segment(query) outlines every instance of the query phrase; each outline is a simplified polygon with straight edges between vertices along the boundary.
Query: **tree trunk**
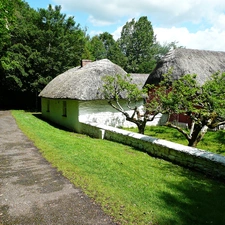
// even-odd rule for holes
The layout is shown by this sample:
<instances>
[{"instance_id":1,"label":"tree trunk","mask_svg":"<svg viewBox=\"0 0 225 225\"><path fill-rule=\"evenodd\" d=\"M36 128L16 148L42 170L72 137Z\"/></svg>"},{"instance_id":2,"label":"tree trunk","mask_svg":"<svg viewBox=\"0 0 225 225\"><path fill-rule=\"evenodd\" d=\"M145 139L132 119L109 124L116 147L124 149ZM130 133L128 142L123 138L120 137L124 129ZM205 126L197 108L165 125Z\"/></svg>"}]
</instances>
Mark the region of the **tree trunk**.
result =
<instances>
[{"instance_id":1,"label":"tree trunk","mask_svg":"<svg viewBox=\"0 0 225 225\"><path fill-rule=\"evenodd\" d=\"M191 139L189 139L189 143L188 146L194 147L198 146L197 145L202 139L206 133L208 129L208 127L209 126L205 125L200 129L197 129L194 131Z\"/></svg>"},{"instance_id":2,"label":"tree trunk","mask_svg":"<svg viewBox=\"0 0 225 225\"><path fill-rule=\"evenodd\" d=\"M143 134L144 134L145 127L141 125L139 125L138 128L138 133Z\"/></svg>"},{"instance_id":3,"label":"tree trunk","mask_svg":"<svg viewBox=\"0 0 225 225\"><path fill-rule=\"evenodd\" d=\"M143 134L144 134L146 123L146 121L141 121L141 122L137 124L138 128L138 133Z\"/></svg>"},{"instance_id":4,"label":"tree trunk","mask_svg":"<svg viewBox=\"0 0 225 225\"><path fill-rule=\"evenodd\" d=\"M138 133L143 134L144 134L145 128L147 121L144 117L144 120L139 119L139 120L134 119L134 118L128 116L130 115L126 114L123 114L126 116L126 120L128 121L136 124L138 128Z\"/></svg>"}]
</instances>

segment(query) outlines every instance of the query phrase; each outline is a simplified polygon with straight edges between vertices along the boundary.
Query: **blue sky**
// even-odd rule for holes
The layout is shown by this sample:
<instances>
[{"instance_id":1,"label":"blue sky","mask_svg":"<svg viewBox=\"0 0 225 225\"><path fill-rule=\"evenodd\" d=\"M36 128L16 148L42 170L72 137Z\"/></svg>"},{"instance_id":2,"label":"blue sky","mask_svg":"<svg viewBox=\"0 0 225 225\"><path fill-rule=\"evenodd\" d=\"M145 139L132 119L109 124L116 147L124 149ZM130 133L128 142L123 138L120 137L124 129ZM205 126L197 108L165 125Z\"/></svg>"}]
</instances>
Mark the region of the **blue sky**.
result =
<instances>
[{"instance_id":1,"label":"blue sky","mask_svg":"<svg viewBox=\"0 0 225 225\"><path fill-rule=\"evenodd\" d=\"M183 1L179 0L112 0L108 1L104 0L43 0L24 0L33 8L47 8L49 4L62 6L62 13L74 16L76 23L80 24L82 28L87 28L87 33L91 36L103 32L110 32L116 40L120 35L121 30L124 24L133 18L137 20L142 16L147 16L149 21L152 23L157 40L162 44L174 41L178 42L178 44L187 48L208 50L225 51L225 7L224 0L187 0Z\"/></svg>"}]
</instances>

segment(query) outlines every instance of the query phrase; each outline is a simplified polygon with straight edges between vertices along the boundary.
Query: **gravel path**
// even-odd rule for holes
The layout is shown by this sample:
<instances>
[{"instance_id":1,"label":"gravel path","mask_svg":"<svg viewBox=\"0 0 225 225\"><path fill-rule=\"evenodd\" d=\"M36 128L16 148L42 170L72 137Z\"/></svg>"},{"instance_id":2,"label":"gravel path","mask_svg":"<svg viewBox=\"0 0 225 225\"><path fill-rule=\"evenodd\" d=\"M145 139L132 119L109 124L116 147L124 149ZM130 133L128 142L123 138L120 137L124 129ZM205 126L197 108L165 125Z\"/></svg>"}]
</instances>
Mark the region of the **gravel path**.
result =
<instances>
[{"instance_id":1,"label":"gravel path","mask_svg":"<svg viewBox=\"0 0 225 225\"><path fill-rule=\"evenodd\" d=\"M0 225L48 225L71 225L76 224L83 225L87 224L96 225L113 225L112 219L103 213L100 207L84 194L81 189L77 188L72 184L45 160L41 155L38 150L33 144L19 129L14 119L9 111L0 111Z\"/></svg>"}]
</instances>

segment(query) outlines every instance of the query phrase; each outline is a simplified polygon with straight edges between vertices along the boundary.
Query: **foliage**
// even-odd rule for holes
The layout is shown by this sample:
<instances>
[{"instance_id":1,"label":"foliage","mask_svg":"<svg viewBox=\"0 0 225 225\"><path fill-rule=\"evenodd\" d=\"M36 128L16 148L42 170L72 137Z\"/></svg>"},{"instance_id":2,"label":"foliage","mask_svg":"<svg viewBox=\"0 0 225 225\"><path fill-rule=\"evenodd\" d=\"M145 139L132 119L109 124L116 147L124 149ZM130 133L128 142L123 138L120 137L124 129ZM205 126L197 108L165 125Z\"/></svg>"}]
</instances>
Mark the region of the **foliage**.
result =
<instances>
[{"instance_id":1,"label":"foliage","mask_svg":"<svg viewBox=\"0 0 225 225\"><path fill-rule=\"evenodd\" d=\"M151 23L146 16L140 17L138 21L136 21L133 19L129 22L128 22L123 26L120 39L118 40L122 53L125 55L126 59L125 71L132 73L132 72L139 73L150 73L154 69L156 62L154 58L155 52L154 53L155 47L154 49L155 38L153 29Z\"/></svg>"},{"instance_id":2,"label":"foliage","mask_svg":"<svg viewBox=\"0 0 225 225\"><path fill-rule=\"evenodd\" d=\"M74 17L61 13L61 6L55 6L49 5L47 9L42 8L37 10L32 9L25 1L19 0L0 0L0 100L1 106L15 101L8 96L21 96L22 102L26 102L30 96L35 96L37 101L37 95L54 77L68 69L79 65L82 58L95 60L107 58L121 67L130 72L149 73L155 66L156 60L162 56L162 49L159 44L155 45L156 41L151 23L146 17L142 17L137 21L133 20L127 23L123 28L120 39L117 42L110 33L104 32L91 38L86 33L86 29L81 29L79 24L76 24Z\"/></svg>"},{"instance_id":3,"label":"foliage","mask_svg":"<svg viewBox=\"0 0 225 225\"><path fill-rule=\"evenodd\" d=\"M118 43L114 40L112 35L107 32L104 32L91 38L90 43L90 51L93 57L92 58L92 59L97 60L106 58L113 62L114 63L122 67L124 67L125 63L125 58L120 49Z\"/></svg>"},{"instance_id":4,"label":"foliage","mask_svg":"<svg viewBox=\"0 0 225 225\"><path fill-rule=\"evenodd\" d=\"M126 71L132 73L149 73L155 68L156 62L160 60L168 51L172 49L177 48L177 42L166 43L163 45L156 41L151 23L147 19L147 17L142 17L137 21L133 20L128 22L124 25L121 33L121 37L116 41L114 39L112 35L107 32L104 32L91 38L90 43L90 51L92 55L92 59L96 60L100 59L107 58L116 64L120 66Z\"/></svg>"},{"instance_id":5,"label":"foliage","mask_svg":"<svg viewBox=\"0 0 225 225\"><path fill-rule=\"evenodd\" d=\"M61 13L61 7L57 6L53 7L49 5L48 9L39 9L37 11L29 7L29 5L18 0L17 3L12 5L13 19L10 25L9 34L10 38L6 44L4 44L4 51L2 50L0 55L1 59L1 63L0 67L1 73L1 90L4 95L9 91L16 93L22 92L26 92L30 94L40 92L47 83L57 75L72 67L79 65L84 52L87 40L85 32L77 25L72 17L66 17L66 15ZM5 41L4 37L0 36L1 43Z\"/></svg>"},{"instance_id":6,"label":"foliage","mask_svg":"<svg viewBox=\"0 0 225 225\"><path fill-rule=\"evenodd\" d=\"M92 59L94 60L98 60L106 58L106 54L107 55L105 47L102 41L99 37L100 36L96 35L92 37L90 41L90 47L89 45L90 51L93 57Z\"/></svg>"},{"instance_id":7,"label":"foliage","mask_svg":"<svg viewBox=\"0 0 225 225\"><path fill-rule=\"evenodd\" d=\"M0 35L1 39L0 46L0 52L1 52L5 45L8 44L9 40L10 40L10 36L11 24L12 23L14 19L13 15L14 11L13 6L15 4L14 1L10 0L8 1L0 0Z\"/></svg>"},{"instance_id":8,"label":"foliage","mask_svg":"<svg viewBox=\"0 0 225 225\"><path fill-rule=\"evenodd\" d=\"M219 72L212 75L210 80L206 81L202 86L196 81L197 75L193 74L194 75L187 74L176 80L172 80L169 74L165 75L163 81L154 89L152 85L149 90L155 90L152 92L150 91L150 99L148 105L146 106L150 111L155 108L155 104L151 104L158 101L158 107L160 107L160 112L168 114L168 121L165 125L176 129L183 134L188 141L190 146L197 146L198 142L200 142L209 128L214 129L224 124L225 124L225 73L219 73ZM169 121L170 116L174 114L183 114L189 117L191 121L190 129L188 130L185 129L176 124Z\"/></svg>"},{"instance_id":9,"label":"foliage","mask_svg":"<svg viewBox=\"0 0 225 225\"><path fill-rule=\"evenodd\" d=\"M221 182L207 178L200 173L194 172L165 161L151 157L145 153L137 151L131 147L109 141L90 138L84 135L64 131L56 128L41 120L37 116L19 111L13 111L16 120L23 132L33 141L44 157L76 186L80 187L91 197L110 215L120 224L164 224L171 225L178 224L182 225L197 224L225 224L225 218L224 210L225 206L225 189L224 182Z\"/></svg>"},{"instance_id":10,"label":"foliage","mask_svg":"<svg viewBox=\"0 0 225 225\"><path fill-rule=\"evenodd\" d=\"M156 53L154 57L158 63L161 59L163 57L171 50L173 50L179 48L185 48L182 46L178 46L178 42L176 41L172 41L174 42L160 44L157 40L154 46L155 50Z\"/></svg>"},{"instance_id":11,"label":"foliage","mask_svg":"<svg viewBox=\"0 0 225 225\"><path fill-rule=\"evenodd\" d=\"M112 35L107 32L105 32L101 34L100 33L99 38L102 42L106 51L106 58L110 60L116 64L121 66L123 67L125 62L125 58L120 49L118 43L114 40Z\"/></svg>"},{"instance_id":12,"label":"foliage","mask_svg":"<svg viewBox=\"0 0 225 225\"><path fill-rule=\"evenodd\" d=\"M137 84L134 83L130 74L120 75L122 74L117 74L114 76L107 76L103 77L103 92L105 99L107 99L109 104L115 109L120 112L125 116L127 121L131 122L137 125L139 132L143 134L145 129L146 123L153 120L154 116L149 117L149 113L144 106L140 108L143 104L143 100L146 94L146 89L140 89ZM127 107L126 109L121 103L122 99L126 99ZM132 111L132 114L128 113L127 110L128 109Z\"/></svg>"}]
</instances>

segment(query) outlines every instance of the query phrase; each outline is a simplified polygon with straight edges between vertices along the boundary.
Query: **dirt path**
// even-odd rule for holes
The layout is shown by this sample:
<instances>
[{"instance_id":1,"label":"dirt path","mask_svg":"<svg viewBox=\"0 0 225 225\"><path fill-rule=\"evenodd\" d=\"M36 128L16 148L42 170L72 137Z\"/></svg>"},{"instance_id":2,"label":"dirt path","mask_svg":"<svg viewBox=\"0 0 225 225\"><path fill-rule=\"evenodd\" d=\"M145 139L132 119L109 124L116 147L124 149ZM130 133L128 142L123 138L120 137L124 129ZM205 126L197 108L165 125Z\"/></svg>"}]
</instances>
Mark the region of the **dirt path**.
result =
<instances>
[{"instance_id":1,"label":"dirt path","mask_svg":"<svg viewBox=\"0 0 225 225\"><path fill-rule=\"evenodd\" d=\"M37 149L20 130L17 126L14 119L9 111L0 111L0 225L48 225L71 225L76 224L83 225L87 224L96 225L114 224L110 218L104 214L98 206L79 189L75 187L43 158Z\"/></svg>"}]
</instances>

